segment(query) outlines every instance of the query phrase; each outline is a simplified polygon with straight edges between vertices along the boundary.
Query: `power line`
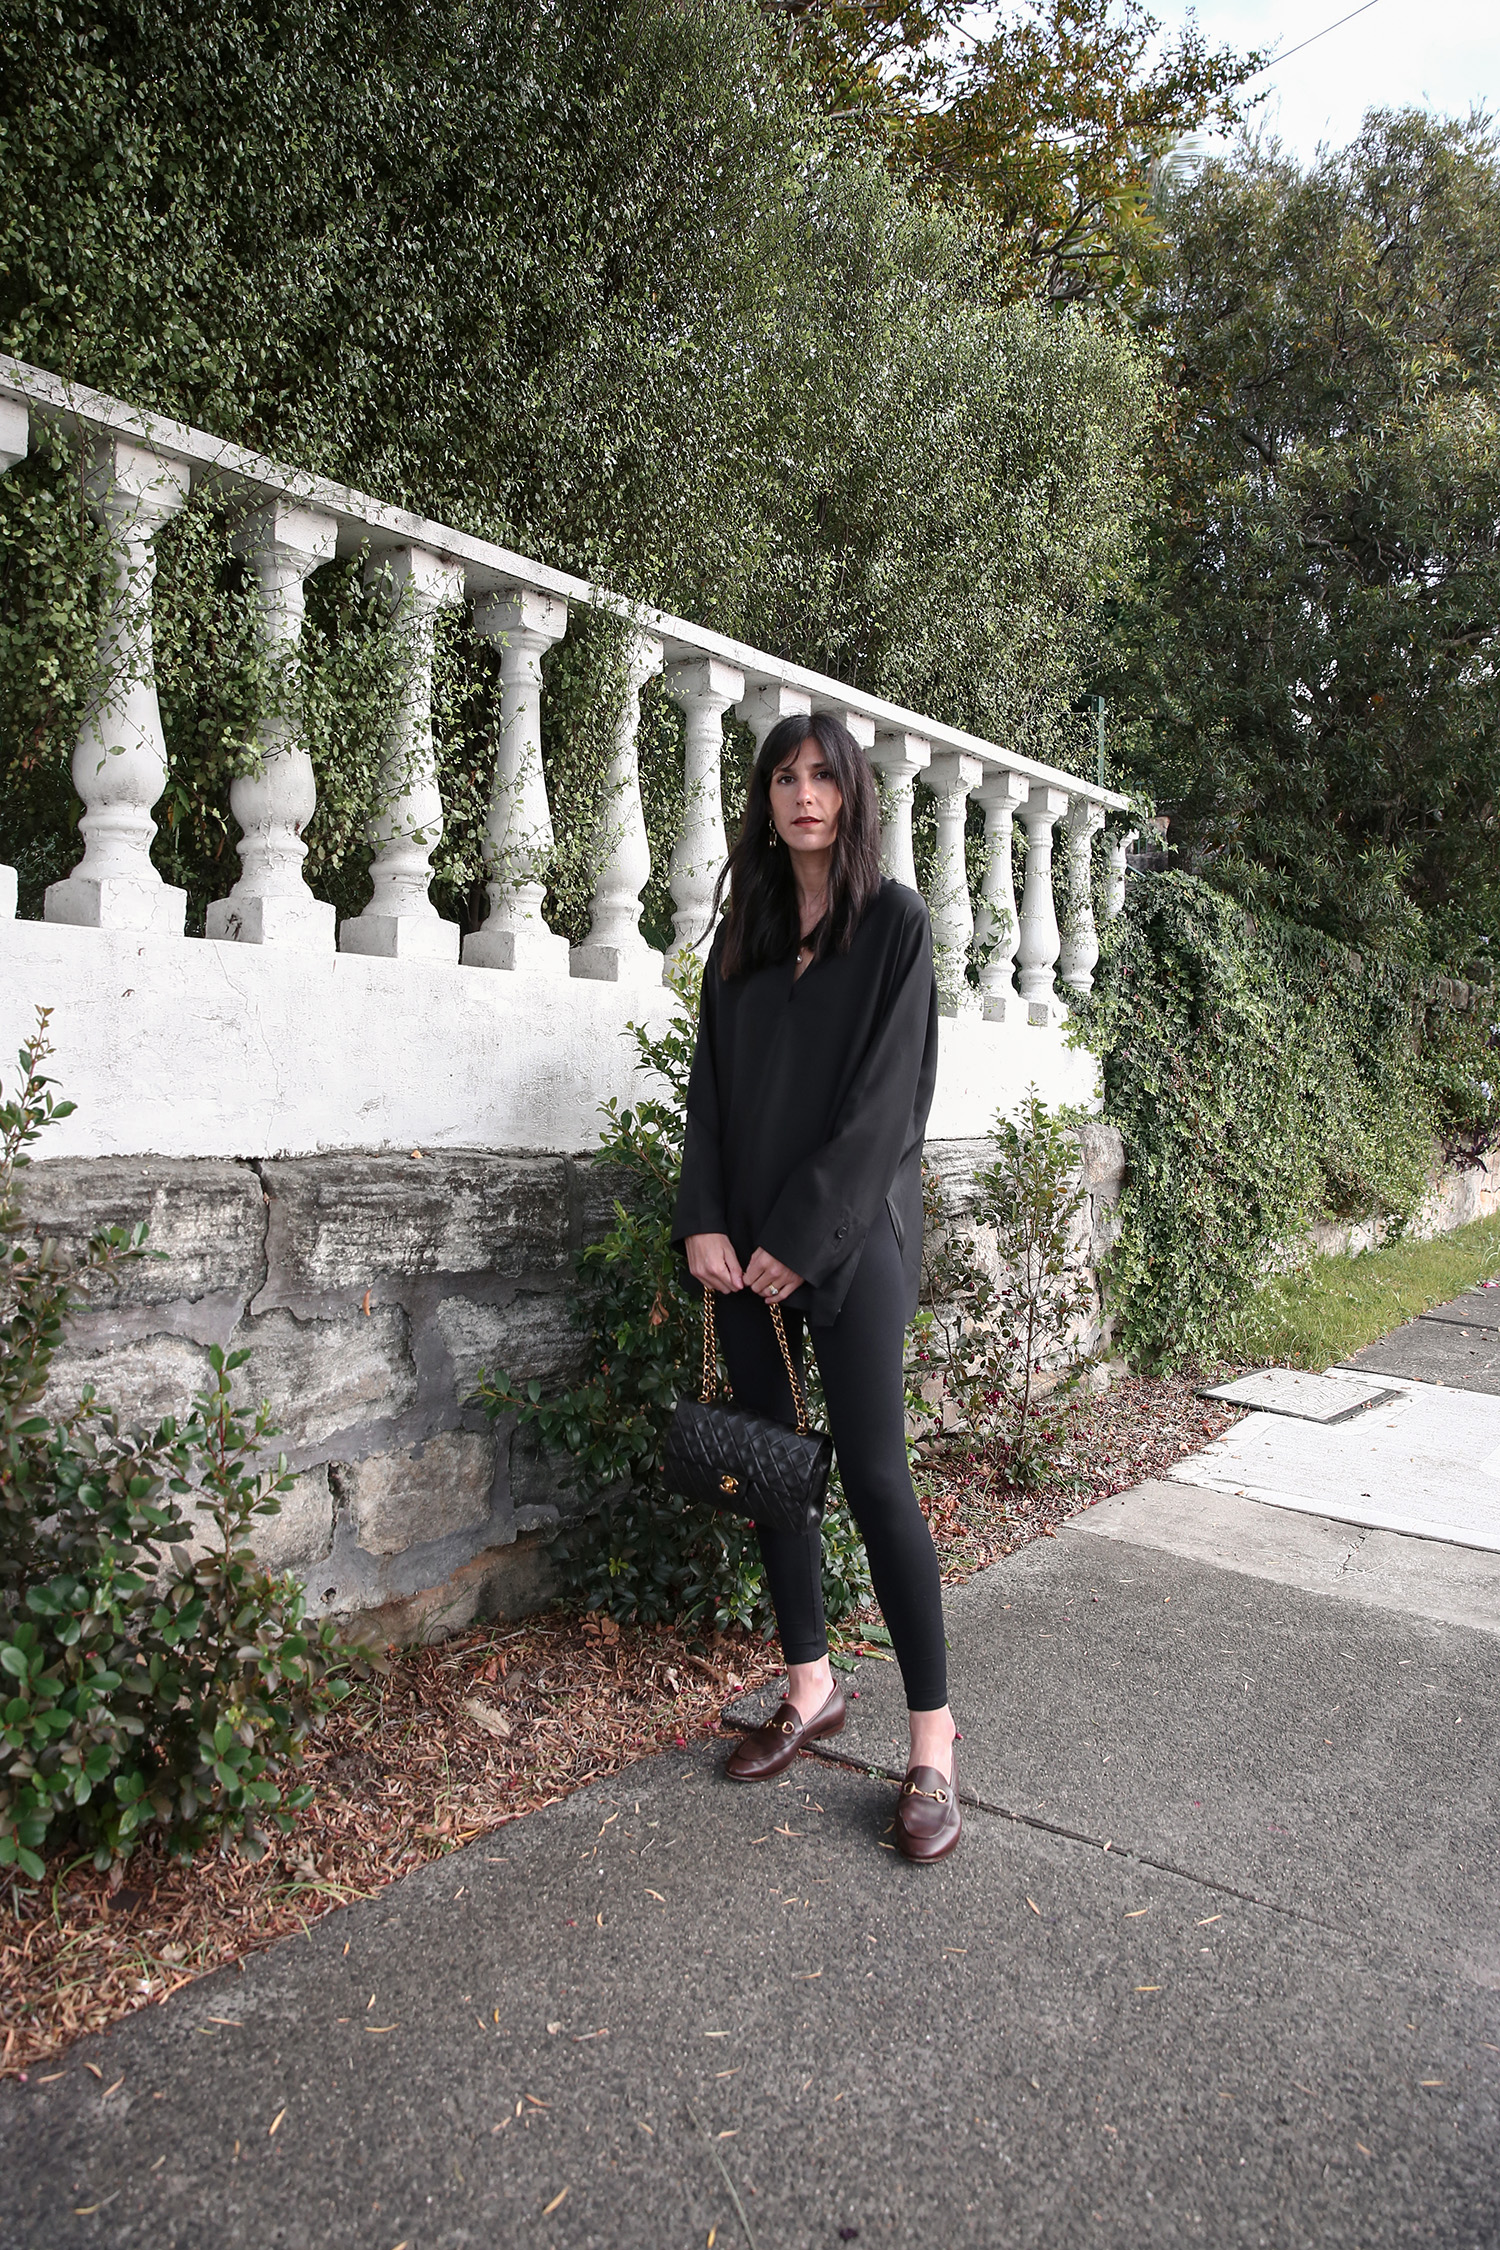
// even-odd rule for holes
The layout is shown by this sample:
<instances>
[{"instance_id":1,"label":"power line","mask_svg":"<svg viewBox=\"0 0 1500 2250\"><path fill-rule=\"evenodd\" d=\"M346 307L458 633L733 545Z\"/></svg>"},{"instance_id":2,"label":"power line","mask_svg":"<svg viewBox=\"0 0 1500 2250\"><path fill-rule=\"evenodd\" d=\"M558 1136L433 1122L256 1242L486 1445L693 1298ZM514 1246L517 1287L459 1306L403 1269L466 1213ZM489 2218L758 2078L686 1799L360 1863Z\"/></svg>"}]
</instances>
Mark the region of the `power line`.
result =
<instances>
[{"instance_id":1,"label":"power line","mask_svg":"<svg viewBox=\"0 0 1500 2250\"><path fill-rule=\"evenodd\" d=\"M1363 0L1363 5L1344 17L1325 27L1284 54L1278 56L1255 76L1265 75L1333 31L1366 12L1376 4L1376 0Z\"/></svg>"}]
</instances>

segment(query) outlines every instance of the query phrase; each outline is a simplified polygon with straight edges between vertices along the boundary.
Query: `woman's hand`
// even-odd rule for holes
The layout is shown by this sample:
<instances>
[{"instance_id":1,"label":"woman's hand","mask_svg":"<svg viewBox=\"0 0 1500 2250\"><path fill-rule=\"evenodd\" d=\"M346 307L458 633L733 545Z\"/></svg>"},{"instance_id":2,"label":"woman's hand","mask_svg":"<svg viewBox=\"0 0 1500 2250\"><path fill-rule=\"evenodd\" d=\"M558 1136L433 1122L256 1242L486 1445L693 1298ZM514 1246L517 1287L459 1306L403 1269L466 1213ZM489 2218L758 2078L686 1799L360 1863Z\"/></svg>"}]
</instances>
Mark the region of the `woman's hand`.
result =
<instances>
[{"instance_id":1,"label":"woman's hand","mask_svg":"<svg viewBox=\"0 0 1500 2250\"><path fill-rule=\"evenodd\" d=\"M767 1300L783 1301L802 1284L803 1277L773 1257L762 1248L756 1247L743 1278L753 1292Z\"/></svg>"},{"instance_id":2,"label":"woman's hand","mask_svg":"<svg viewBox=\"0 0 1500 2250\"><path fill-rule=\"evenodd\" d=\"M744 1287L746 1278L729 1238L722 1234L706 1233L686 1236L684 1245L690 1272L705 1287L719 1293L736 1293Z\"/></svg>"}]
</instances>

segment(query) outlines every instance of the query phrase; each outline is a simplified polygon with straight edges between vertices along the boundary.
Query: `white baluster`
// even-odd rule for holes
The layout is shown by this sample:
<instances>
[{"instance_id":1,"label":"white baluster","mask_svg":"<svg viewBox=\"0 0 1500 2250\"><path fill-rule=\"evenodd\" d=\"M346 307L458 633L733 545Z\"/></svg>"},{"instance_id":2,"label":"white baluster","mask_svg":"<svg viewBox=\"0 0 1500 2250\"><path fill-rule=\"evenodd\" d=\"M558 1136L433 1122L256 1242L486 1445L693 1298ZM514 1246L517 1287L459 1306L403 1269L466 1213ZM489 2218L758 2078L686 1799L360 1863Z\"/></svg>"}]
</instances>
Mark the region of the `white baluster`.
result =
<instances>
[{"instance_id":1,"label":"white baluster","mask_svg":"<svg viewBox=\"0 0 1500 2250\"><path fill-rule=\"evenodd\" d=\"M302 872L307 850L302 838L317 806L312 759L299 733L298 652L304 617L306 576L336 553L336 520L277 500L255 510L234 534L233 549L248 561L257 582L263 639L273 673L274 708L263 718L258 734L259 767L231 782L230 806L242 833L237 848L243 870L227 897L208 905L205 934L211 939L332 951L335 944L335 908L313 897Z\"/></svg>"},{"instance_id":2,"label":"white baluster","mask_svg":"<svg viewBox=\"0 0 1500 2250\"><path fill-rule=\"evenodd\" d=\"M29 448L29 417L25 404L9 400L0 400L0 474L4 474L26 456ZM17 871L12 867L0 865L0 921L15 918L17 900Z\"/></svg>"},{"instance_id":3,"label":"white baluster","mask_svg":"<svg viewBox=\"0 0 1500 2250\"><path fill-rule=\"evenodd\" d=\"M26 457L29 450L29 412L24 402L0 399L0 474L6 473Z\"/></svg>"},{"instance_id":4,"label":"white baluster","mask_svg":"<svg viewBox=\"0 0 1500 2250\"><path fill-rule=\"evenodd\" d=\"M722 814L721 768L724 714L743 699L746 687L741 671L710 657L673 666L666 675L666 691L684 710L685 722L684 801L682 826L671 858L670 887L674 903L674 940L668 955L669 963L688 950L708 951L714 885L728 853Z\"/></svg>"},{"instance_id":5,"label":"white baluster","mask_svg":"<svg viewBox=\"0 0 1500 2250\"><path fill-rule=\"evenodd\" d=\"M844 726L856 743L869 757L872 751L877 729L875 720L860 710L844 705L820 705L819 708L827 708Z\"/></svg>"},{"instance_id":6,"label":"white baluster","mask_svg":"<svg viewBox=\"0 0 1500 2250\"><path fill-rule=\"evenodd\" d=\"M1135 830L1121 832L1111 832L1106 836L1105 863L1102 902L1102 918L1106 924L1114 920L1124 908L1128 852L1138 838Z\"/></svg>"},{"instance_id":7,"label":"white baluster","mask_svg":"<svg viewBox=\"0 0 1500 2250\"><path fill-rule=\"evenodd\" d=\"M147 449L112 438L95 441L84 485L86 504L110 534L109 589L98 647L100 686L77 738L71 766L74 787L85 808L79 824L86 850L70 876L46 890L46 920L98 928L180 935L184 929L186 894L164 882L149 856L156 827L150 813L166 785L166 756L155 679L151 615L155 535L187 502L188 471Z\"/></svg>"},{"instance_id":8,"label":"white baluster","mask_svg":"<svg viewBox=\"0 0 1500 2250\"><path fill-rule=\"evenodd\" d=\"M592 903L592 919L587 941L572 951L570 967L573 976L616 982L656 982L662 977L665 956L649 947L639 928L641 896L650 875L650 852L641 799L638 756L639 698L646 681L662 668L663 648L659 639L633 628L627 643L626 692L595 831L593 855L599 871Z\"/></svg>"},{"instance_id":9,"label":"white baluster","mask_svg":"<svg viewBox=\"0 0 1500 2250\"><path fill-rule=\"evenodd\" d=\"M1013 979L1013 965L1020 937L1013 876L1013 817L1028 794L1029 782L1009 769L990 769L974 796L986 814L986 853L981 906L976 925L976 949L981 951L979 979L985 1021L1014 1020L1021 1007Z\"/></svg>"},{"instance_id":10,"label":"white baluster","mask_svg":"<svg viewBox=\"0 0 1500 2250\"><path fill-rule=\"evenodd\" d=\"M916 778L929 767L932 757L931 743L924 737L902 730L877 730L870 756L879 780L882 803L881 860L883 873L912 890L918 889L913 851L912 826Z\"/></svg>"},{"instance_id":11,"label":"white baluster","mask_svg":"<svg viewBox=\"0 0 1500 2250\"><path fill-rule=\"evenodd\" d=\"M1031 1024L1043 1025L1060 1021L1067 1011L1055 992L1054 971L1061 945L1052 889L1053 826L1066 811L1069 800L1065 791L1034 782L1018 812L1026 831L1028 844L1018 952L1019 984Z\"/></svg>"},{"instance_id":12,"label":"white baluster","mask_svg":"<svg viewBox=\"0 0 1500 2250\"><path fill-rule=\"evenodd\" d=\"M533 972L561 978L569 976L568 939L549 930L543 915L545 882L555 842L542 760L541 739L542 657L567 629L567 605L562 599L522 589L480 596L474 607L475 632L498 642L501 673L500 726L497 760L487 819L484 853L490 907L483 927L463 939L462 960L466 965Z\"/></svg>"},{"instance_id":13,"label":"white baluster","mask_svg":"<svg viewBox=\"0 0 1500 2250\"><path fill-rule=\"evenodd\" d=\"M1080 798L1072 802L1065 824L1066 893L1067 905L1059 958L1059 972L1063 982L1084 997L1090 993L1099 949L1093 906L1092 881L1092 845L1104 822L1104 808L1092 801Z\"/></svg>"},{"instance_id":14,"label":"white baluster","mask_svg":"<svg viewBox=\"0 0 1500 2250\"><path fill-rule=\"evenodd\" d=\"M359 916L340 923L338 938L341 951L456 964L459 953L459 926L441 917L430 899L431 857L443 833L443 813L436 775L431 706L435 622L440 609L463 599L463 569L426 549L410 545L372 557L366 568L367 583L383 583L406 651L406 678L389 733L383 771L386 801L368 828L375 847L372 900Z\"/></svg>"},{"instance_id":15,"label":"white baluster","mask_svg":"<svg viewBox=\"0 0 1500 2250\"><path fill-rule=\"evenodd\" d=\"M764 683L750 689L739 705L739 716L752 728L758 751L775 725L785 716L811 714L811 697L805 691L777 683Z\"/></svg>"},{"instance_id":16,"label":"white baluster","mask_svg":"<svg viewBox=\"0 0 1500 2250\"><path fill-rule=\"evenodd\" d=\"M924 780L936 803L936 850L931 895L929 900L940 1013L951 1017L967 1011L973 1003L966 972L974 925L967 870L965 836L969 793L983 780L983 762L970 754L947 751L933 754Z\"/></svg>"}]
</instances>

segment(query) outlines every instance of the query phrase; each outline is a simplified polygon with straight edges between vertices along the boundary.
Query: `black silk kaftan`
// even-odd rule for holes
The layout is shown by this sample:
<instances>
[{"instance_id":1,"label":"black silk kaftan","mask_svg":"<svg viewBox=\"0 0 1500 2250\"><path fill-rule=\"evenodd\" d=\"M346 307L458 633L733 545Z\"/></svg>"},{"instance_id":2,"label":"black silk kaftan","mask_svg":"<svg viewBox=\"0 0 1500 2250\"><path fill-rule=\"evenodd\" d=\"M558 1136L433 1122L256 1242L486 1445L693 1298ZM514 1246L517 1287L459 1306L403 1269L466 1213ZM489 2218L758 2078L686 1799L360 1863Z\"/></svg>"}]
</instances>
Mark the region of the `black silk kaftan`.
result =
<instances>
[{"instance_id":1,"label":"black silk kaftan","mask_svg":"<svg viewBox=\"0 0 1500 2250\"><path fill-rule=\"evenodd\" d=\"M918 894L886 878L845 955L829 954L795 977L795 957L726 981L719 972L722 931L705 967L697 1042L688 1091L684 1159L673 1223L674 1243L701 1232L727 1234L742 1265L759 1246L805 1278L788 1302L819 1326L836 1319L870 1229L885 1206L900 1243L910 1316L916 1309L922 1238L921 1150L937 1072L938 1016L928 911Z\"/></svg>"}]
</instances>

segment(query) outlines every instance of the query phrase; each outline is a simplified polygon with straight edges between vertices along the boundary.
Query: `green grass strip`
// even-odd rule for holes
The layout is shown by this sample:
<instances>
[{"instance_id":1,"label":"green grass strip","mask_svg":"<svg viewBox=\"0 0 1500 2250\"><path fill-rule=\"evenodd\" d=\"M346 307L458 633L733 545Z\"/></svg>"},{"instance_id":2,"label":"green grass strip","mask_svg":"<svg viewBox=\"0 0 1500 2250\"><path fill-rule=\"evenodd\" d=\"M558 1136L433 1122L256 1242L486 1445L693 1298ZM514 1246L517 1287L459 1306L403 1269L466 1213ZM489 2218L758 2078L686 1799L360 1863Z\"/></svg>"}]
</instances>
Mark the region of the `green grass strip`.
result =
<instances>
[{"instance_id":1,"label":"green grass strip","mask_svg":"<svg viewBox=\"0 0 1500 2250\"><path fill-rule=\"evenodd\" d=\"M1500 1215L1427 1240L1406 1240L1356 1255L1315 1255L1306 1268L1272 1281L1256 1297L1245 1318L1243 1352L1249 1361L1322 1370L1477 1283L1500 1276Z\"/></svg>"}]
</instances>

